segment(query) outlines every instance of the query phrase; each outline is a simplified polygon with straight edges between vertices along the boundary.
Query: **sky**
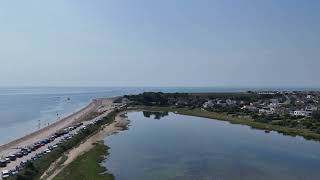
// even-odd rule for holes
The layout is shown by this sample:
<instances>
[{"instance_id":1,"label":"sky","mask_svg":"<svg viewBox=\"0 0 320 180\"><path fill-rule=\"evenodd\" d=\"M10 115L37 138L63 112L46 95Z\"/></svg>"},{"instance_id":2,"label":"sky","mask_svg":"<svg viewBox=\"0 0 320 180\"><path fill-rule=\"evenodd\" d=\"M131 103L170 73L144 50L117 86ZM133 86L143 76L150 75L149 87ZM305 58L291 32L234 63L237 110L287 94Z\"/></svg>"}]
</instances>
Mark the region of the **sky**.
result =
<instances>
[{"instance_id":1,"label":"sky","mask_svg":"<svg viewBox=\"0 0 320 180\"><path fill-rule=\"evenodd\" d=\"M204 0L68 0L56 0L52 1L34 0L22 1L21 0L0 1L0 86L134 86L243 87L320 87L320 1L314 0Z\"/></svg>"}]
</instances>

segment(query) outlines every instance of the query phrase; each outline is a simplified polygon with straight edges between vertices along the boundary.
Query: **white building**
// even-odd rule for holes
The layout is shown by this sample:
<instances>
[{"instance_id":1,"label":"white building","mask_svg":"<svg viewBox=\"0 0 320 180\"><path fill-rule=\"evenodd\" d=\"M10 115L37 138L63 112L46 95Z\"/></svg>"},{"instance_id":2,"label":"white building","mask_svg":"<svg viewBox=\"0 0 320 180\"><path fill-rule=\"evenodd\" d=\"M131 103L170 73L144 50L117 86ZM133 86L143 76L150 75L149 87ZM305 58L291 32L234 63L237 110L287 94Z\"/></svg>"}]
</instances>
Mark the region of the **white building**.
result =
<instances>
[{"instance_id":1,"label":"white building","mask_svg":"<svg viewBox=\"0 0 320 180\"><path fill-rule=\"evenodd\" d=\"M292 112L291 111L291 115L295 116L299 116L310 117L311 116L311 112L309 111L297 110Z\"/></svg>"},{"instance_id":2,"label":"white building","mask_svg":"<svg viewBox=\"0 0 320 180\"><path fill-rule=\"evenodd\" d=\"M209 108L214 106L214 104L213 100L210 100L208 101L203 104L203 108Z\"/></svg>"},{"instance_id":3,"label":"white building","mask_svg":"<svg viewBox=\"0 0 320 180\"><path fill-rule=\"evenodd\" d=\"M305 111L317 111L319 109L315 106L307 106L305 109Z\"/></svg>"},{"instance_id":4,"label":"white building","mask_svg":"<svg viewBox=\"0 0 320 180\"><path fill-rule=\"evenodd\" d=\"M274 114L275 113L275 109L271 107L265 107L261 109L259 109L259 113L262 114Z\"/></svg>"},{"instance_id":5,"label":"white building","mask_svg":"<svg viewBox=\"0 0 320 180\"><path fill-rule=\"evenodd\" d=\"M246 109L250 111L254 111L253 112L257 111L257 107L253 106L248 106L245 105L241 108L242 110Z\"/></svg>"}]
</instances>

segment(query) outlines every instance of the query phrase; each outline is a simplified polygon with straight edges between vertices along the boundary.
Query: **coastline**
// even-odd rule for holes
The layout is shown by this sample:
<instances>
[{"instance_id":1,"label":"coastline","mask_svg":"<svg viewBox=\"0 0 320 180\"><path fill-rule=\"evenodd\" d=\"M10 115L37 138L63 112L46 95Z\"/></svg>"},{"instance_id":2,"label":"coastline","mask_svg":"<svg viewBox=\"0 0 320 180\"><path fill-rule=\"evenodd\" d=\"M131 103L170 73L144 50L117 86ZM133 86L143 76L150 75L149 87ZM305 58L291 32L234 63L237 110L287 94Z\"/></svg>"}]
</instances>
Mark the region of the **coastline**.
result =
<instances>
[{"instance_id":1,"label":"coastline","mask_svg":"<svg viewBox=\"0 0 320 180\"><path fill-rule=\"evenodd\" d=\"M116 97L113 97L109 98L103 98L93 99L89 104L82 108L78 111L71 114L65 117L60 120L55 122L50 125L39 130L33 132L22 137L2 145L0 145L0 157L9 155L15 148L19 148L31 145L36 142L48 137L49 136L57 131L77 122L81 122L82 121L92 113L93 113L97 112L98 108L103 105L105 105L113 101Z\"/></svg>"}]
</instances>

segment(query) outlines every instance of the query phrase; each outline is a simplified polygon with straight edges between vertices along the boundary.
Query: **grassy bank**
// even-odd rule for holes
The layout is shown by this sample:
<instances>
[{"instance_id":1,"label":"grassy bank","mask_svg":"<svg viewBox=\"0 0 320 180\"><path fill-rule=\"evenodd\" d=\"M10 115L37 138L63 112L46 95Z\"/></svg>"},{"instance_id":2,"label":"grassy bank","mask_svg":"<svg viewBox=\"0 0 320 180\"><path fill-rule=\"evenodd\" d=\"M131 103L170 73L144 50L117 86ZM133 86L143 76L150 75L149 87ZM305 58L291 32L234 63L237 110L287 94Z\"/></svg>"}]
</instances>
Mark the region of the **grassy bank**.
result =
<instances>
[{"instance_id":1,"label":"grassy bank","mask_svg":"<svg viewBox=\"0 0 320 180\"><path fill-rule=\"evenodd\" d=\"M260 129L272 131L276 131L285 135L296 136L298 135L303 137L306 139L311 140L315 140L320 141L320 134L311 131L306 129L302 129L292 128L264 123L253 121L252 119L248 119L240 118L229 116L227 114L223 113L210 112L199 109L176 108L174 107L164 107L144 106L137 106L137 109L141 109L153 111L162 111L175 112L179 114L192 116L203 117L207 118L220 120L227 121L233 124L238 124L247 125L251 127L256 129Z\"/></svg>"},{"instance_id":2,"label":"grassy bank","mask_svg":"<svg viewBox=\"0 0 320 180\"><path fill-rule=\"evenodd\" d=\"M104 156L108 155L108 147L106 146L102 143L96 143L94 147L92 149L80 156L74 161L70 164L60 173L53 179L56 180L80 180L78 179L85 180L114 180L114 179L113 175L109 174L102 174L105 172L105 168L104 168L98 164L104 160Z\"/></svg>"}]
</instances>

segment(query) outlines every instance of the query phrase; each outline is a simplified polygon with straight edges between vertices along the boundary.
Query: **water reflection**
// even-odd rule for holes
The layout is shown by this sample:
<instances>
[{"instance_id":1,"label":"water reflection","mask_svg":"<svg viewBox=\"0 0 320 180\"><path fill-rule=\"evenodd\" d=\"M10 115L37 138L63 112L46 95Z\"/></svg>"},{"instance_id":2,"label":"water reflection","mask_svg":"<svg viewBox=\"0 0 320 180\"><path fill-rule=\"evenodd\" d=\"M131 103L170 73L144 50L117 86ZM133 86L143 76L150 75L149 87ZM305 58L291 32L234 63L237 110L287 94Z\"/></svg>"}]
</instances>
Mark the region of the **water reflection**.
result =
<instances>
[{"instance_id":1,"label":"water reflection","mask_svg":"<svg viewBox=\"0 0 320 180\"><path fill-rule=\"evenodd\" d=\"M144 117L149 118L151 118L153 115L153 118L159 120L164 117L169 115L168 112L164 112L150 111L143 111L143 113Z\"/></svg>"},{"instance_id":2,"label":"water reflection","mask_svg":"<svg viewBox=\"0 0 320 180\"><path fill-rule=\"evenodd\" d=\"M262 130L258 130L252 129L248 126L236 125L221 121L197 117L187 116L170 113L146 112L128 112L128 118L131 122L130 129L106 138L105 142L111 149L109 150L110 154L104 164L110 173L114 175L117 180L192 180L209 180L213 179L230 180L238 179L247 180L258 180L280 179L278 180L320 179L320 143L312 141L308 141L302 138L286 136L273 132L267 134ZM150 118L161 118L161 121L150 120Z\"/></svg>"}]
</instances>

